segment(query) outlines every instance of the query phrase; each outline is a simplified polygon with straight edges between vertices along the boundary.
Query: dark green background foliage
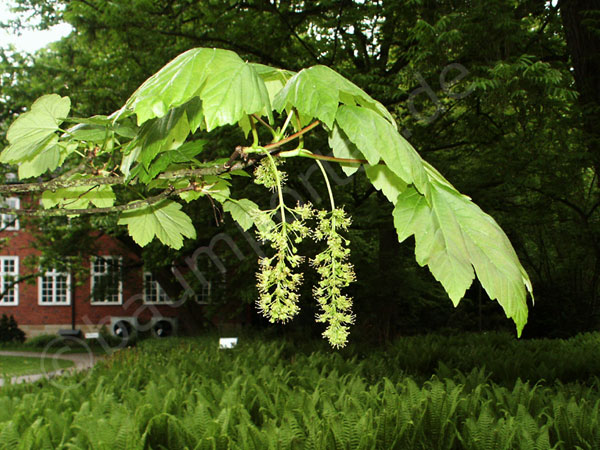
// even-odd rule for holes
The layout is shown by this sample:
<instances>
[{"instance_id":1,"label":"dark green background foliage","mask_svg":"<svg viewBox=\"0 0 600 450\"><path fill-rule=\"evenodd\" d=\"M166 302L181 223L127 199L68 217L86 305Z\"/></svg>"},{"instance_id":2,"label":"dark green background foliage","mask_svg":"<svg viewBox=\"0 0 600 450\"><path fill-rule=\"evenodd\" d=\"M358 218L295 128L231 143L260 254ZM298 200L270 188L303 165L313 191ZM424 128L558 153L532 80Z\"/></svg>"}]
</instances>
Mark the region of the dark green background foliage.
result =
<instances>
[{"instance_id":1,"label":"dark green background foliage","mask_svg":"<svg viewBox=\"0 0 600 450\"><path fill-rule=\"evenodd\" d=\"M536 301L524 333L530 336L567 336L599 326L600 230L598 225L600 144L600 4L597 0L548 2L539 0L387 1L320 0L311 2L251 0L242 1L54 0L15 0L11 3L42 18L42 27L66 20L76 29L70 36L35 55L20 55L5 48L0 55L2 76L0 127L6 129L14 117L42 93L55 92L73 98L74 115L107 114L117 109L138 85L174 56L192 47L219 47L233 50L250 60L293 70L324 63L351 79L394 113L401 128L421 154L502 225L533 280ZM353 286L357 318L356 332L362 337L383 340L395 335L452 328L478 330L510 327L498 306L488 302L478 285L471 289L459 307L454 310L430 275L414 263L410 243L399 246L386 204L359 173L350 183L334 187L336 196L354 218L352 250L359 281ZM180 261L220 232L239 233L229 222L216 229L211 206L206 200L201 208L189 209L199 236L198 242L188 242L179 251L161 249L156 242L140 251L149 267L160 268L172 260ZM256 297L253 274L256 259L253 255L240 262L222 242L218 252L231 272L223 296L251 303ZM241 135L232 129L210 143L209 156L228 156ZM290 176L288 187L305 200L317 200L299 177ZM136 248L109 217L101 224L131 247ZM262 195L247 179L237 179L236 187L256 196ZM305 162L290 162L289 173L304 173L310 166ZM312 321L314 313L307 304L298 324ZM315 175L310 182L321 194L325 190ZM178 288L165 277L161 281L174 294ZM469 73L459 81L451 83L462 71L457 63ZM420 114L411 113L411 104Z\"/></svg>"}]
</instances>

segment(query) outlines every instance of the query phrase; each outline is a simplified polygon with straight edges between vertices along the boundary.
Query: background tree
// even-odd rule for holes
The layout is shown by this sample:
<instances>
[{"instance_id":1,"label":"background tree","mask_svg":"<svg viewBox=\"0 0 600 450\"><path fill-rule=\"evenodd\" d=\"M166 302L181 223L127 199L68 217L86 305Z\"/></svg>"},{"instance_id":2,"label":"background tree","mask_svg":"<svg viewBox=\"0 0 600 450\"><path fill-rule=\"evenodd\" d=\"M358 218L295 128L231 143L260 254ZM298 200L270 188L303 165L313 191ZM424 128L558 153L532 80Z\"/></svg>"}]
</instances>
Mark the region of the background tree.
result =
<instances>
[{"instance_id":1,"label":"background tree","mask_svg":"<svg viewBox=\"0 0 600 450\"><path fill-rule=\"evenodd\" d=\"M394 113L401 127L422 154L495 217L507 231L532 274L538 297L528 332L566 334L597 326L598 315L596 302L600 270L598 249L596 169L589 148L590 131L586 131L580 99L584 98L569 69L576 60L564 13L572 2L549 3L540 1L386 2L317 1L311 3L254 1L193 5L186 2L53 2L25 0L14 3L43 15L46 24L66 19L77 31L42 56L53 64L13 65L25 82L12 84L11 89L20 90L58 79L62 82L50 90L73 97L77 113L90 114L90 104L107 113L113 112L141 81L176 54L193 46L218 46L232 49L251 60L293 69L319 63L331 66L373 95ZM381 309L388 311L390 333L422 329L424 323L439 325L498 326L490 310L482 319L479 307L480 291L475 287L455 314L450 314L426 275L413 266L409 259L394 268L377 249L388 249L395 240L388 214L372 218L373 202L379 206L383 200L359 175L349 191L348 186L336 190L352 208L356 224L363 224L361 246L353 252L366 254L354 263L374 269L365 283L378 279L402 279L403 289L380 293L380 301L369 302L376 323L381 320ZM581 34L579 47L593 54L593 45L586 45L594 35L594 11L578 15L589 32ZM297 179L289 186L308 199L312 193ZM4 117L12 115L41 92L15 106ZM69 70L77 66L92 68L86 72ZM263 30L248 40L248 30ZM231 148L225 135L220 148ZM409 306L410 314L391 305ZM466 78L457 79L463 73L457 63L468 71ZM598 9L591 1L583 10ZM590 71L582 77L592 81ZM109 72L112 81L104 83Z\"/></svg>"}]
</instances>

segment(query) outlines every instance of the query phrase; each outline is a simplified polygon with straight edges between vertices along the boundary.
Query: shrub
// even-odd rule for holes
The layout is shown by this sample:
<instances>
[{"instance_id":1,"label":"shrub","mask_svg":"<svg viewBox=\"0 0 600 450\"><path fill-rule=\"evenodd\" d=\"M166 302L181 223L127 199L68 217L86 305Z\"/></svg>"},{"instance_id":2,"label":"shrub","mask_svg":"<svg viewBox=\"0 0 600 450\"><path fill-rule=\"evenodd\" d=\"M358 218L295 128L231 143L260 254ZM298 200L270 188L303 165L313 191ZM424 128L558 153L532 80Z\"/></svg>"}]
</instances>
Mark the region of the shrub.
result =
<instances>
[{"instance_id":1,"label":"shrub","mask_svg":"<svg viewBox=\"0 0 600 450\"><path fill-rule=\"evenodd\" d=\"M0 319L0 342L9 343L15 342L20 343L24 342L25 338L25 334L18 326L16 321L12 315L9 317L4 313Z\"/></svg>"},{"instance_id":2,"label":"shrub","mask_svg":"<svg viewBox=\"0 0 600 450\"><path fill-rule=\"evenodd\" d=\"M38 348L44 348L48 346L48 345L59 337L58 335L50 334L43 334L31 338L26 341L24 345L27 347Z\"/></svg>"}]
</instances>

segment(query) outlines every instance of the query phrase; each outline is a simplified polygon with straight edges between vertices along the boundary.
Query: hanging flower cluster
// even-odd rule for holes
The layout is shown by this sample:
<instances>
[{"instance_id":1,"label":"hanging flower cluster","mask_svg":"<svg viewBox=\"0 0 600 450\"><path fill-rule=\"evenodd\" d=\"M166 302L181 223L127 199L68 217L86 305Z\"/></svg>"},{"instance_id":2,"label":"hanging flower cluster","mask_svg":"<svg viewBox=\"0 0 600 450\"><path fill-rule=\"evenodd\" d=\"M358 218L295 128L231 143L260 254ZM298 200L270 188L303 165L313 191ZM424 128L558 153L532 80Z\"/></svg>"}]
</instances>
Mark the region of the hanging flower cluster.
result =
<instances>
[{"instance_id":1,"label":"hanging flower cluster","mask_svg":"<svg viewBox=\"0 0 600 450\"><path fill-rule=\"evenodd\" d=\"M259 259L259 270L257 274L259 295L257 305L260 311L272 322L285 322L297 314L299 310L298 303L299 296L297 292L303 280L303 274L295 271L305 258L297 254L296 244L309 234L309 229L300 219L288 223L279 221L272 229L259 231L259 239L270 242L275 254L271 257L263 257Z\"/></svg>"},{"instance_id":2,"label":"hanging flower cluster","mask_svg":"<svg viewBox=\"0 0 600 450\"><path fill-rule=\"evenodd\" d=\"M255 169L255 182L277 192L279 197L279 205L271 210L261 212L264 216L260 223L271 225L259 227L258 236L263 241L269 242L274 252L273 256L260 258L257 276L259 296L257 306L260 312L271 322L287 322L299 312L299 288L303 280L303 274L297 270L305 258L298 254L297 245L310 235L317 242L324 241L328 246L310 262L320 276L320 280L313 290L313 294L320 306L320 313L316 316L317 322L327 323L327 327L323 334L335 348L346 345L350 326L354 321L354 316L351 311L352 299L341 292L355 279L353 267L348 260L350 251L348 247L348 241L340 235L338 231L346 231L351 221L343 209L334 207L331 211L317 210L309 203L290 208L283 202L282 187L287 175L277 167L281 164L268 154ZM317 221L313 230L306 223L311 220ZM281 217L278 222L272 220L278 211Z\"/></svg>"},{"instance_id":3,"label":"hanging flower cluster","mask_svg":"<svg viewBox=\"0 0 600 450\"><path fill-rule=\"evenodd\" d=\"M351 221L342 208L336 208L330 212L321 210L317 212L318 223L314 233L315 240L327 242L327 247L312 260L311 264L319 274L321 279L313 290L313 294L320 306L322 312L317 315L317 321L328 324L323 334L334 347L343 347L347 341L349 325L354 322L355 317L352 313L352 298L342 293L342 289L346 288L351 282L355 281L355 273L352 265L348 260L350 252L348 245L349 241L341 236L337 230L347 231Z\"/></svg>"},{"instance_id":4,"label":"hanging flower cluster","mask_svg":"<svg viewBox=\"0 0 600 450\"><path fill-rule=\"evenodd\" d=\"M303 279L302 272L295 271L305 258L297 254L297 246L311 231L305 224L303 217L307 217L306 207L291 209L283 204L281 190L287 175L278 169L278 163L270 156L263 159L255 171L255 182L273 190L278 190L280 201L278 208L262 212L266 217L260 222L271 225L260 227L258 234L260 240L272 243L271 247L275 252L272 257L263 257L259 259L259 269L257 274L259 297L257 304L259 311L271 322L285 322L294 317L299 311L298 302L299 298L298 291ZM273 216L279 211L282 219L278 222L273 221ZM286 212L295 220L286 221Z\"/></svg>"}]
</instances>

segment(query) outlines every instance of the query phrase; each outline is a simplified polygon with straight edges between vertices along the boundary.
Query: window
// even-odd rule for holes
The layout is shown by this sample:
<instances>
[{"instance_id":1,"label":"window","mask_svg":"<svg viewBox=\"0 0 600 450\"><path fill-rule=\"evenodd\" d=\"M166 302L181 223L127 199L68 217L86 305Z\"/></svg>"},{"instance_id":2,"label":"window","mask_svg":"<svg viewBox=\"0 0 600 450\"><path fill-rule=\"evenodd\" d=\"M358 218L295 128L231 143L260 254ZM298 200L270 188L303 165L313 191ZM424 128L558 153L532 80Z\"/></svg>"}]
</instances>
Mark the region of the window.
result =
<instances>
[{"instance_id":1,"label":"window","mask_svg":"<svg viewBox=\"0 0 600 450\"><path fill-rule=\"evenodd\" d=\"M15 282L18 276L19 260L17 256L2 256L0 259L0 282L1 292L0 305L7 306L18 305L18 286Z\"/></svg>"},{"instance_id":2,"label":"window","mask_svg":"<svg viewBox=\"0 0 600 450\"><path fill-rule=\"evenodd\" d=\"M122 304L122 266L120 257L105 256L100 257L93 257L91 263L91 290L92 298L91 303L97 305L118 304Z\"/></svg>"},{"instance_id":3,"label":"window","mask_svg":"<svg viewBox=\"0 0 600 450\"><path fill-rule=\"evenodd\" d=\"M144 272L144 303L151 304L166 304L172 302L164 290L150 272Z\"/></svg>"},{"instance_id":4,"label":"window","mask_svg":"<svg viewBox=\"0 0 600 450\"><path fill-rule=\"evenodd\" d=\"M45 272L42 276L38 277L39 295L38 299L40 305L70 305L70 277L67 273L59 272L53 269Z\"/></svg>"},{"instance_id":5,"label":"window","mask_svg":"<svg viewBox=\"0 0 600 450\"><path fill-rule=\"evenodd\" d=\"M211 289L211 283L210 281L206 283L202 283L202 285L199 290L199 291L196 296L196 301L199 303L209 303L210 301Z\"/></svg>"},{"instance_id":6,"label":"window","mask_svg":"<svg viewBox=\"0 0 600 450\"><path fill-rule=\"evenodd\" d=\"M17 216L13 214L6 214L4 213L0 215L0 230L14 231L19 230L19 221ZM2 206L7 208L18 209L20 208L20 199L17 197L10 197L2 200Z\"/></svg>"},{"instance_id":7,"label":"window","mask_svg":"<svg viewBox=\"0 0 600 450\"><path fill-rule=\"evenodd\" d=\"M152 274L145 272L144 275L144 303L164 303L168 301L168 297L158 282L159 281L154 280Z\"/></svg>"}]
</instances>

